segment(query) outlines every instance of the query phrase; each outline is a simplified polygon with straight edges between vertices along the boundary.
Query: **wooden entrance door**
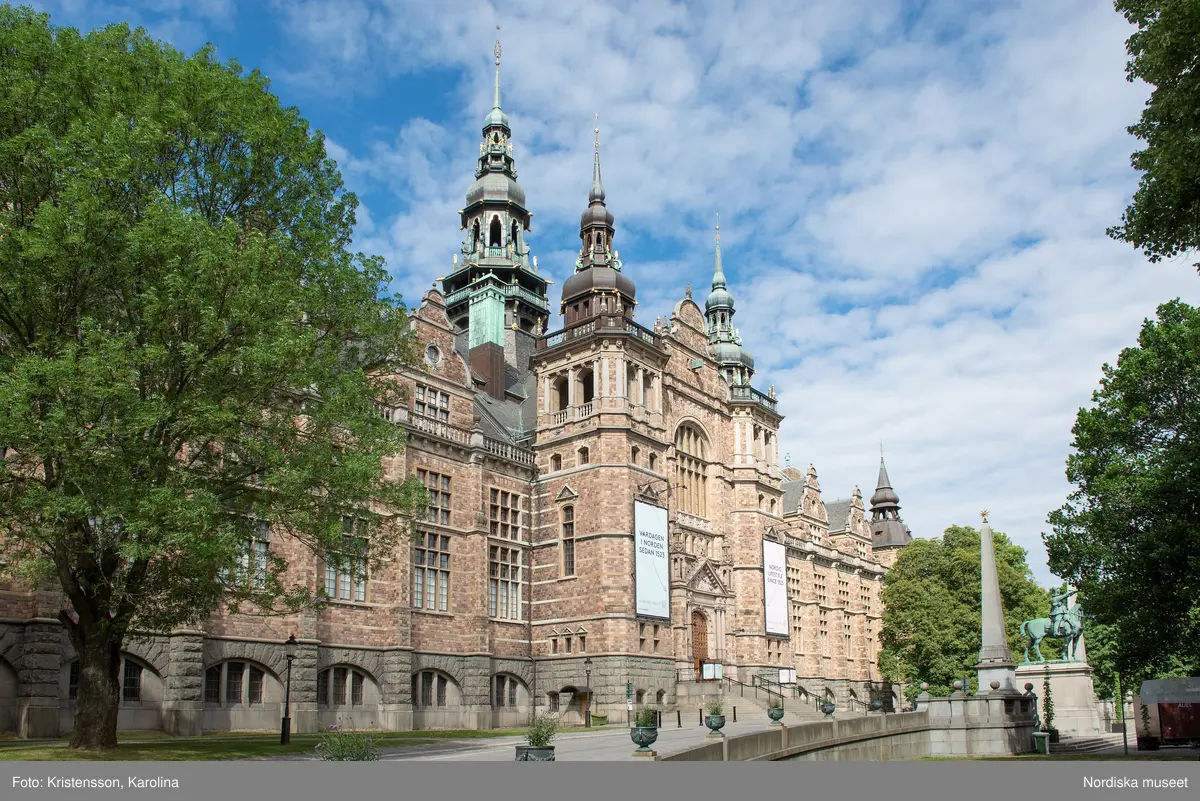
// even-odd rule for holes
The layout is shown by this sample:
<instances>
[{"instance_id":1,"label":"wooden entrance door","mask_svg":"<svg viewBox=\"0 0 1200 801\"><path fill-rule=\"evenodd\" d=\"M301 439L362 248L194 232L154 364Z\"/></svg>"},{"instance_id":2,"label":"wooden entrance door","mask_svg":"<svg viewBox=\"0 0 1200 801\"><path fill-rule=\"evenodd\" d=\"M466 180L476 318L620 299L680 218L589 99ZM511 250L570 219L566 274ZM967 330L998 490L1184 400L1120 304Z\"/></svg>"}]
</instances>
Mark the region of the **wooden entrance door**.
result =
<instances>
[{"instance_id":1,"label":"wooden entrance door","mask_svg":"<svg viewBox=\"0 0 1200 801\"><path fill-rule=\"evenodd\" d=\"M692 615L692 642L693 660L698 671L702 662L708 661L707 621L705 615L699 611L694 611Z\"/></svg>"}]
</instances>

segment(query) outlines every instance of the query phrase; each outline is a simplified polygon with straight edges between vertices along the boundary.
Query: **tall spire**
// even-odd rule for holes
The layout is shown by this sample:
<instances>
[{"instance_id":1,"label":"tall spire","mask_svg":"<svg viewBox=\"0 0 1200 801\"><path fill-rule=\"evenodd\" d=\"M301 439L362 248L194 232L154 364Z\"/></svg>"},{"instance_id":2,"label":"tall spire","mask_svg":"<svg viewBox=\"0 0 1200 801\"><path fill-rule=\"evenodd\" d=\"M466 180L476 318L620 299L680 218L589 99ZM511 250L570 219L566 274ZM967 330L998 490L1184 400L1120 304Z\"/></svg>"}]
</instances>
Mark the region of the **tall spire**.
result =
<instances>
[{"instance_id":1,"label":"tall spire","mask_svg":"<svg viewBox=\"0 0 1200 801\"><path fill-rule=\"evenodd\" d=\"M717 222L715 226L715 256L714 275L712 285L712 290L722 289L726 289L726 280L724 275L720 248L719 221L719 211L716 215Z\"/></svg>"},{"instance_id":2,"label":"tall spire","mask_svg":"<svg viewBox=\"0 0 1200 801\"><path fill-rule=\"evenodd\" d=\"M898 495L892 487L884 461L881 441L880 448L881 455L877 486L869 501L872 515L871 525L873 540L873 547L877 549L905 545L912 540L911 534L901 519L899 512L900 508Z\"/></svg>"},{"instance_id":3,"label":"tall spire","mask_svg":"<svg viewBox=\"0 0 1200 801\"><path fill-rule=\"evenodd\" d=\"M493 108L485 120L485 129L492 126L501 126L506 129L510 126L507 116L503 111L501 104L500 79L500 69L501 45L498 37L494 46L494 53L496 69L495 73L494 96ZM497 33L501 27L497 24Z\"/></svg>"},{"instance_id":4,"label":"tall spire","mask_svg":"<svg viewBox=\"0 0 1200 801\"><path fill-rule=\"evenodd\" d=\"M598 121L598 113L595 114L596 124L594 130L595 138L594 145L595 149L594 158L593 177L589 195L589 202L603 202L605 199L605 194L601 179L599 145L598 138L599 134Z\"/></svg>"},{"instance_id":5,"label":"tall spire","mask_svg":"<svg viewBox=\"0 0 1200 801\"><path fill-rule=\"evenodd\" d=\"M1016 692L1015 681L1015 664L1008 647L992 532L987 518L988 512L984 511L982 515L981 542L981 646L978 663L975 667L979 680L978 693L986 694L991 681L999 681L999 690Z\"/></svg>"}]
</instances>

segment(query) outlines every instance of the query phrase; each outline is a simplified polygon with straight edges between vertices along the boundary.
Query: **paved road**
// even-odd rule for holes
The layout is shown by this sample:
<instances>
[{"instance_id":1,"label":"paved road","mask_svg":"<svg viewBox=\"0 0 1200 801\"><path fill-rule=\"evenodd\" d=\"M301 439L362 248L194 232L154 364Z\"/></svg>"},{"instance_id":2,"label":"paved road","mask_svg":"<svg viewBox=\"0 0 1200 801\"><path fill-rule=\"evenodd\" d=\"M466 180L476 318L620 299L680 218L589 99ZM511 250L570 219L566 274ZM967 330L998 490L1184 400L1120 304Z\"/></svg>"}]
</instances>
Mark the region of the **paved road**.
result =
<instances>
[{"instance_id":1,"label":"paved road","mask_svg":"<svg viewBox=\"0 0 1200 801\"><path fill-rule=\"evenodd\" d=\"M422 760L437 761L512 761L514 757L514 746L525 742L521 736L483 740L444 741L433 744L413 746L384 755L381 760L392 761ZM556 761L635 761L632 752L638 747L631 741L628 729L621 727L605 728L589 732L560 733L554 740ZM668 727L660 730L658 740L652 747L660 756L710 742L707 738L708 730L693 723L690 727L685 723L683 728ZM730 722L722 729L727 735L739 735L771 728L766 722Z\"/></svg>"}]
</instances>

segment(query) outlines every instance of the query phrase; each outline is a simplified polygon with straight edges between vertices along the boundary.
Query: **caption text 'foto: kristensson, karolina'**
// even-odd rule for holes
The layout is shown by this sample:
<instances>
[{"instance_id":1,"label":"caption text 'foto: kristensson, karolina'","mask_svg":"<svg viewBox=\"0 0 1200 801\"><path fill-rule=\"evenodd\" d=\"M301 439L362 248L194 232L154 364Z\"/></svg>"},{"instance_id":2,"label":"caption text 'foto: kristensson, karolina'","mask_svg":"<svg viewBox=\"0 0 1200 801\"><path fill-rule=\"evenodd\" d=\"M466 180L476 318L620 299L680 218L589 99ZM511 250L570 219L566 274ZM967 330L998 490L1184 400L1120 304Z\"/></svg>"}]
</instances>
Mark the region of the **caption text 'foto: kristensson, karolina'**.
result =
<instances>
[{"instance_id":1,"label":"caption text 'foto: kristensson, karolina'","mask_svg":"<svg viewBox=\"0 0 1200 801\"><path fill-rule=\"evenodd\" d=\"M83 778L63 776L48 776L44 779L29 777L13 776L12 788L33 789L146 789L169 788L176 789L180 787L178 779L159 776L155 777L145 777L129 776L125 779L115 778Z\"/></svg>"}]
</instances>

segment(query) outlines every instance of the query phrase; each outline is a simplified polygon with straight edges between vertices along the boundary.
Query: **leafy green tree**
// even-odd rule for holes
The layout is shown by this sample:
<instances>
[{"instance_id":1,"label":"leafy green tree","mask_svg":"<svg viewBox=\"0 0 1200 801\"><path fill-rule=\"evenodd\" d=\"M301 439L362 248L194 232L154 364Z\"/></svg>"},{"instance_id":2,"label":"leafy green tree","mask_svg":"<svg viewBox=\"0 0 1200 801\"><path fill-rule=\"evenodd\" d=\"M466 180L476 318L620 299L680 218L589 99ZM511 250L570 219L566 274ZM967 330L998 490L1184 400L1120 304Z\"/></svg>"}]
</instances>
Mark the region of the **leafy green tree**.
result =
<instances>
[{"instance_id":1,"label":"leafy green tree","mask_svg":"<svg viewBox=\"0 0 1200 801\"><path fill-rule=\"evenodd\" d=\"M1073 452L1067 460L1067 477L1075 487L1066 504L1048 517L1054 532L1044 536L1051 569L1078 587L1084 608L1093 621L1112 627L1115 665L1128 680L1179 671L1186 673L1200 669L1200 311L1176 300L1159 306L1156 321L1145 321L1136 346L1122 350L1116 368L1106 364L1092 407L1079 410L1074 428ZM1093 639L1088 639L1089 653L1095 653Z\"/></svg>"},{"instance_id":2,"label":"leafy green tree","mask_svg":"<svg viewBox=\"0 0 1200 801\"><path fill-rule=\"evenodd\" d=\"M131 632L166 629L202 620L224 605L266 615L313 604L303 581L313 552L367 567L388 553L423 494L415 482L386 481L380 461L403 448L403 432L376 413L375 399L392 400L395 370L416 360L403 305L381 295L387 284L382 261L349 251L356 202L325 153L323 137L270 93L262 75L218 62L208 47L188 57L120 24L83 36L27 9L0 6L0 459L0 528L9 578L62 590L61 619L81 660L72 747L115 748L121 644ZM249 550L249 538L262 523L272 527L269 559ZM361 520L344 541L344 519Z\"/></svg>"},{"instance_id":3,"label":"leafy green tree","mask_svg":"<svg viewBox=\"0 0 1200 801\"><path fill-rule=\"evenodd\" d=\"M885 577L882 593L884 608L881 636L882 647L878 662L882 676L907 685L911 694L921 681L928 682L932 694L949 694L954 680L967 677L975 690L974 668L981 645L980 531L972 527L950 526L939 540L918 539L907 545ZM1006 535L993 531L999 581L1010 648L1018 659L1026 642L1019 632L1021 620L1048 615L1048 595L1034 582L1026 561L1026 551L1010 542Z\"/></svg>"},{"instance_id":4,"label":"leafy green tree","mask_svg":"<svg viewBox=\"0 0 1200 801\"><path fill-rule=\"evenodd\" d=\"M1147 146L1131 155L1131 164L1142 173L1137 190L1119 225L1109 229L1109 235L1138 247L1153 262L1200 248L1200 68L1200 5L1193 0L1116 0L1114 7L1138 28L1126 42L1130 60L1127 66L1128 81L1142 80L1154 87L1138 123L1127 129Z\"/></svg>"}]
</instances>

